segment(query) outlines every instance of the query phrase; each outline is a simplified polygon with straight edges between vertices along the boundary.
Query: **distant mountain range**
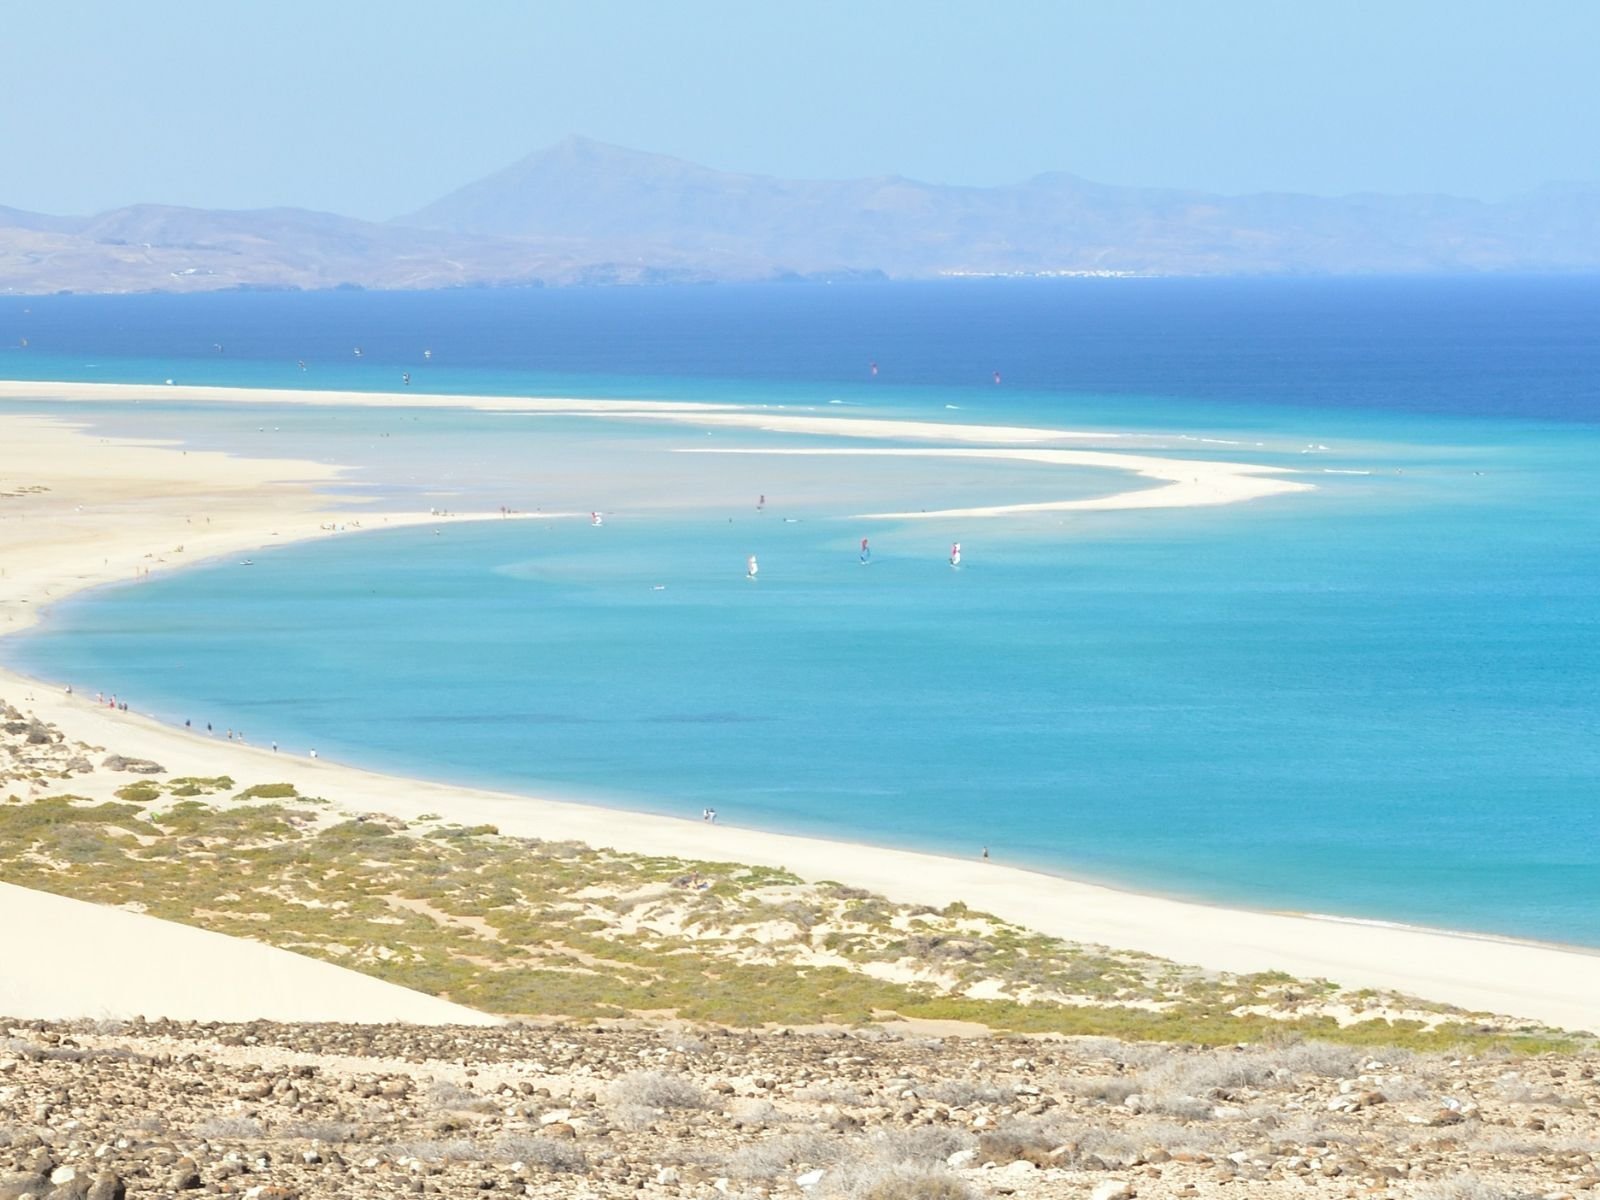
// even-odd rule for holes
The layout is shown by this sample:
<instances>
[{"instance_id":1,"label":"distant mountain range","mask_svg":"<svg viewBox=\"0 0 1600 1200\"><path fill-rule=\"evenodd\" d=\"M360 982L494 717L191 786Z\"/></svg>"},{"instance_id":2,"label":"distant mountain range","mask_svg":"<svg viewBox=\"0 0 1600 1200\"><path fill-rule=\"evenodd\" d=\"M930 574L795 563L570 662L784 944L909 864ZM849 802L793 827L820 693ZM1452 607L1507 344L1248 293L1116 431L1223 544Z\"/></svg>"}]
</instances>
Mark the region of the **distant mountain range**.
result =
<instances>
[{"instance_id":1,"label":"distant mountain range","mask_svg":"<svg viewBox=\"0 0 1600 1200\"><path fill-rule=\"evenodd\" d=\"M234 287L415 289L479 285L547 285L813 278L1113 274L1145 276L1523 272L1600 271L1600 185L1550 185L1500 204L1443 196L1355 195L1335 198L1273 193L1239 196L1101 185L1056 172L1002 188L951 187L892 177L838 181L798 181L717 171L680 160L571 137L394 221L378 223L292 208L228 212L142 204L83 218L49 216L0 207L0 293L190 291Z\"/></svg>"}]
</instances>

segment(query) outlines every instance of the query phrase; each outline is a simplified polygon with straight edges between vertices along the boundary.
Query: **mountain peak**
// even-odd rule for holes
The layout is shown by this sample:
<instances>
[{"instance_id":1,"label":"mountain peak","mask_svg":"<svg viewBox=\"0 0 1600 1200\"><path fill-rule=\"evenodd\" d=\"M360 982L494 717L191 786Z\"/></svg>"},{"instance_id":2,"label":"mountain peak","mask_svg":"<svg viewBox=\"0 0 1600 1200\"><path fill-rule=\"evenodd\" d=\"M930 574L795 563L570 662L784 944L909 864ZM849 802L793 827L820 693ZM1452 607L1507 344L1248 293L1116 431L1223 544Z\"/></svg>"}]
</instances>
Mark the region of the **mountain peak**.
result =
<instances>
[{"instance_id":1,"label":"mountain peak","mask_svg":"<svg viewBox=\"0 0 1600 1200\"><path fill-rule=\"evenodd\" d=\"M0 288L19 291L193 290L226 286L370 287L409 288L505 283L636 282L794 277L1102 274L1217 275L1584 271L1600 270L1600 187L1559 183L1497 203L1424 196L1225 195L1101 184L1059 171L1004 187L944 187L892 174L867 179L794 180L725 171L572 134L399 220L381 226L300 209L224 212L141 205L88 217L61 218L0 208Z\"/></svg>"}]
</instances>

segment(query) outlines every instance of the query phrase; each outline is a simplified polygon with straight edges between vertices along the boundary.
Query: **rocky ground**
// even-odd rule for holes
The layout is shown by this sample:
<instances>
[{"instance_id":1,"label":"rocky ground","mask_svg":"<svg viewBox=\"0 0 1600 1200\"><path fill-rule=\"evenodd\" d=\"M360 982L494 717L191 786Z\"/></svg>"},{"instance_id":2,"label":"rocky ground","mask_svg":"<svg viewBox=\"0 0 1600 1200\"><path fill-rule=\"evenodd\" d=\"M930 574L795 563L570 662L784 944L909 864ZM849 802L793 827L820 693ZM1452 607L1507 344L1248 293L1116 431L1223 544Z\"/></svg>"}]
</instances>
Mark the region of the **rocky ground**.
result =
<instances>
[{"instance_id":1,"label":"rocky ground","mask_svg":"<svg viewBox=\"0 0 1600 1200\"><path fill-rule=\"evenodd\" d=\"M579 1024L480 1029L135 1023L68 1026L0 1021L0 1200L82 1200L210 1194L278 1200L418 1194L589 1197L812 1197L816 1200L959 1200L982 1197L1385 1197L1448 1200L1573 1196L1600 1185L1600 1056L1451 1057L1317 1044L1200 1050L1090 1038L927 1038L881 1031L771 1032Z\"/></svg>"}]
</instances>

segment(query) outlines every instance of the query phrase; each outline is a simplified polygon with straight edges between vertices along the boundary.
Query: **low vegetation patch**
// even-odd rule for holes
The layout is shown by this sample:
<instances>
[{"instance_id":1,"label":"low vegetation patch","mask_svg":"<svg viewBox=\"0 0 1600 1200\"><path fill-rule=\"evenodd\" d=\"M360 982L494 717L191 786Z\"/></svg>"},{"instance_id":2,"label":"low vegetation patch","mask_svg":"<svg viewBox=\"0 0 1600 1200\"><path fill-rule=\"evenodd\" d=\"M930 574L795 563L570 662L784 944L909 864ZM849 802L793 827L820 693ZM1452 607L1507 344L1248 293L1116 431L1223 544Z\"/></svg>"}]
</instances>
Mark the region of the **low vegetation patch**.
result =
<instances>
[{"instance_id":1,"label":"low vegetation patch","mask_svg":"<svg viewBox=\"0 0 1600 1200\"><path fill-rule=\"evenodd\" d=\"M66 794L0 808L0 869L14 882L112 904L137 904L154 915L258 939L496 1013L613 1016L642 1013L745 1027L907 1018L965 1022L1025 1034L1097 1034L1207 1045L1314 1037L1351 1046L1401 1045L1423 1051L1470 1044L1534 1051L1566 1044L1540 1030L1506 1030L1414 1004L1409 1015L1342 1023L1316 1008L1327 989L1275 976L1210 976L1155 959L1045 938L958 904L937 910L902 906L837 885L809 885L780 870L593 850L587 846L505 837L490 826L409 828L389 815L350 816L255 800L297 800L289 784L259 784L236 793L246 801L214 804L175 794L201 781L174 782L167 805L141 807L148 783L140 781L127 803L92 803ZM1200 1091L1200 1083L1172 1080L1153 1092ZM1392 1004L1385 997L1340 997L1349 1006ZM668 1107L658 1096L629 1101L644 1110Z\"/></svg>"},{"instance_id":2,"label":"low vegetation patch","mask_svg":"<svg viewBox=\"0 0 1600 1200\"><path fill-rule=\"evenodd\" d=\"M0 871L10 881L257 939L495 1013L586 1018L642 1014L732 1026L864 1024L898 1018L964 1022L1004 1032L1072 1034L1215 1045L1316 1038L1353 1047L1553 1049L1570 1042L1544 1030L1515 1028L1391 996L1345 992L1281 975L1231 976L1205 973L1156 958L1046 938L957 903L940 910L904 905L837 883L808 884L781 869L594 850L581 844L508 837L492 827L341 813L322 802L311 808L290 783L238 784L223 776L133 781L104 804L65 794L0 805ZM1183 1098L1230 1085L1227 1080L1137 1080L1173 1116L1184 1116ZM683 1104L657 1079L658 1091L621 1101L637 1120ZM1255 1060L1240 1058L1229 1067L1246 1082ZM627 1085L648 1092L643 1075Z\"/></svg>"},{"instance_id":3,"label":"low vegetation patch","mask_svg":"<svg viewBox=\"0 0 1600 1200\"><path fill-rule=\"evenodd\" d=\"M281 782L254 785L245 789L239 793L237 798L241 800L258 799L283 799L294 798L298 796L297 788L291 783Z\"/></svg>"}]
</instances>

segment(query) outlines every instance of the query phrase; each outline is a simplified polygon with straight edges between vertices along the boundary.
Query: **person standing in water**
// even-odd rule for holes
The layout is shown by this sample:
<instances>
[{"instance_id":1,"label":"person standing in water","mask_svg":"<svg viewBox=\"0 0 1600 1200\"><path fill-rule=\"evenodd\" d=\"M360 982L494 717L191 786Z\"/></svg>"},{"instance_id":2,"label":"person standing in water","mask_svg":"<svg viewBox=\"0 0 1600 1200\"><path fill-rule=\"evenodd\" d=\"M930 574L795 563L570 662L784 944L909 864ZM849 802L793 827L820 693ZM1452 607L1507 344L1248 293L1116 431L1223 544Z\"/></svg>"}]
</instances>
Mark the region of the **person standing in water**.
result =
<instances>
[{"instance_id":1,"label":"person standing in water","mask_svg":"<svg viewBox=\"0 0 1600 1200\"><path fill-rule=\"evenodd\" d=\"M861 563L865 564L869 562L871 558L871 554L869 546L869 539L866 537L862 537L860 547L860 559Z\"/></svg>"},{"instance_id":2,"label":"person standing in water","mask_svg":"<svg viewBox=\"0 0 1600 1200\"><path fill-rule=\"evenodd\" d=\"M747 562L747 573L746 578L751 581L756 580L759 569L757 559L755 555L749 555Z\"/></svg>"}]
</instances>

